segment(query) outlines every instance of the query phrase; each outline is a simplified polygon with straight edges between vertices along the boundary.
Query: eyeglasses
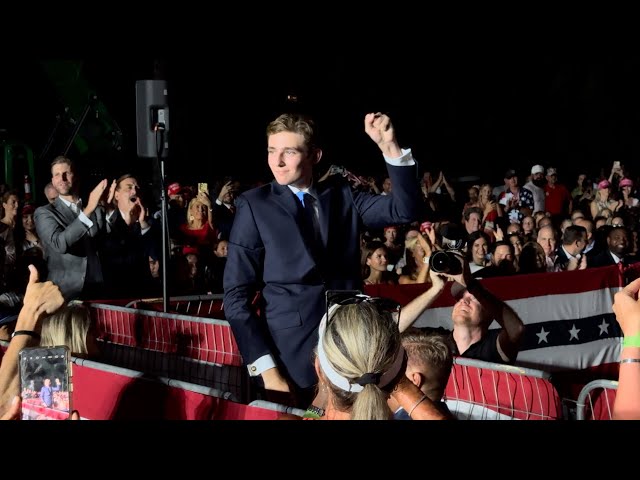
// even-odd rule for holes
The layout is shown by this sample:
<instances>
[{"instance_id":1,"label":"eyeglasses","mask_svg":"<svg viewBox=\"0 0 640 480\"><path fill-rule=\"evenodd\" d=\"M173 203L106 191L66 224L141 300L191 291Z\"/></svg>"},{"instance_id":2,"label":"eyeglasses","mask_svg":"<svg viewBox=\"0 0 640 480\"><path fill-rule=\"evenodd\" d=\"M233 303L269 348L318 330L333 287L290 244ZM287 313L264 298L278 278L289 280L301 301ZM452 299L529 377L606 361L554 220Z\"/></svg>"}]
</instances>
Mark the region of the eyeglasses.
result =
<instances>
[{"instance_id":1,"label":"eyeglasses","mask_svg":"<svg viewBox=\"0 0 640 480\"><path fill-rule=\"evenodd\" d=\"M615 223L611 225L613 226L611 227L624 227L624 224L620 223Z\"/></svg>"},{"instance_id":2,"label":"eyeglasses","mask_svg":"<svg viewBox=\"0 0 640 480\"><path fill-rule=\"evenodd\" d=\"M379 313L385 315L390 315L396 324L398 324L401 310L401 305L392 299L380 297L374 297L363 294L358 290L328 290L326 293L326 310L327 326L330 322L329 311L332 305L351 305L366 302L374 305Z\"/></svg>"}]
</instances>

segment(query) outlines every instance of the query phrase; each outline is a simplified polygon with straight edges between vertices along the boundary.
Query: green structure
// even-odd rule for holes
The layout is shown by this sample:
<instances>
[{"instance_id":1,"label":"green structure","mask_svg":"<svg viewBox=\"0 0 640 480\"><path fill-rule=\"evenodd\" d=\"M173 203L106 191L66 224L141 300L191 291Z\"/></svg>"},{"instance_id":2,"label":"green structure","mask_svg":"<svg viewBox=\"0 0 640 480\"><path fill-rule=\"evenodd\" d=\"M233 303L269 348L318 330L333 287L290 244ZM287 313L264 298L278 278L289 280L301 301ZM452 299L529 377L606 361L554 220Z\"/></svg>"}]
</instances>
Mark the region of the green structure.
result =
<instances>
[{"instance_id":1,"label":"green structure","mask_svg":"<svg viewBox=\"0 0 640 480\"><path fill-rule=\"evenodd\" d=\"M120 158L122 149L122 132L96 93L91 87L84 74L82 61L57 60L39 61L46 78L51 85L59 103L63 106L63 111L56 115L57 121L45 144L38 153L34 154L32 147L17 139L13 139L5 131L0 137L0 168L4 174L4 183L11 189L24 190L24 176L28 175L31 188L31 202L38 203L39 192L49 180L48 166L55 156L71 154L81 167L91 157L91 164L86 166L90 170L104 171L104 165Z\"/></svg>"},{"instance_id":2,"label":"green structure","mask_svg":"<svg viewBox=\"0 0 640 480\"><path fill-rule=\"evenodd\" d=\"M84 155L90 150L111 150L120 151L122 147L122 133L114 119L110 115L106 107L92 89L83 74L83 61L57 60L55 61L43 61L42 66L46 75L52 84L60 101L65 107L65 115L64 122L71 131L63 146L63 150L69 151L71 141L80 155ZM61 153L67 153L63 152L55 152L54 156Z\"/></svg>"},{"instance_id":3,"label":"green structure","mask_svg":"<svg viewBox=\"0 0 640 480\"><path fill-rule=\"evenodd\" d=\"M3 138L0 142L0 155L2 160L5 182L10 189L15 189L20 190L24 188L24 175L28 175L31 188L31 202L37 202L37 192L35 188L35 177L34 156L31 147L23 143Z\"/></svg>"}]
</instances>

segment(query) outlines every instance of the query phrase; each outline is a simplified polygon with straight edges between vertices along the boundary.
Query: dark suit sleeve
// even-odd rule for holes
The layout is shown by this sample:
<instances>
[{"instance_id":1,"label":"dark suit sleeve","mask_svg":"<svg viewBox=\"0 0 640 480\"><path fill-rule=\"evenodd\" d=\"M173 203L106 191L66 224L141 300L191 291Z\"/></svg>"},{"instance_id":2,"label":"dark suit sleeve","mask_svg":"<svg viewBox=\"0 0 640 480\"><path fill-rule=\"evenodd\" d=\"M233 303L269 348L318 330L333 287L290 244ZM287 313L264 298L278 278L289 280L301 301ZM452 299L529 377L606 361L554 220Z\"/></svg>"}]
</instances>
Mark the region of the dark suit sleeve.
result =
<instances>
[{"instance_id":1,"label":"dark suit sleeve","mask_svg":"<svg viewBox=\"0 0 640 480\"><path fill-rule=\"evenodd\" d=\"M103 207L98 206L90 216L88 217L93 223L92 227L88 229L88 235L91 237L96 237L100 233L104 232L106 220L105 219L105 211Z\"/></svg>"},{"instance_id":2,"label":"dark suit sleeve","mask_svg":"<svg viewBox=\"0 0 640 480\"><path fill-rule=\"evenodd\" d=\"M608 250L604 250L592 258L587 260L589 267L599 267L615 265L616 263L611 255Z\"/></svg>"},{"instance_id":3,"label":"dark suit sleeve","mask_svg":"<svg viewBox=\"0 0 640 480\"><path fill-rule=\"evenodd\" d=\"M90 230L78 217L66 227L59 222L55 217L53 212L46 207L39 207L34 214L34 220L38 236L45 244L47 248L52 248L56 253L64 254Z\"/></svg>"},{"instance_id":4,"label":"dark suit sleeve","mask_svg":"<svg viewBox=\"0 0 640 480\"><path fill-rule=\"evenodd\" d=\"M224 311L226 320L230 323L245 363L249 364L264 355L271 353L267 330L251 305L256 293L260 289L263 276L264 260L264 246L254 216L251 206L244 196L239 196L236 202L236 213L228 245L228 253L224 276Z\"/></svg>"},{"instance_id":5,"label":"dark suit sleeve","mask_svg":"<svg viewBox=\"0 0 640 480\"><path fill-rule=\"evenodd\" d=\"M369 228L380 228L392 224L409 223L418 220L420 203L418 183L416 175L416 166L393 166L387 163L387 168L393 187L392 195L377 195L359 192L354 194L354 202L365 226Z\"/></svg>"}]
</instances>

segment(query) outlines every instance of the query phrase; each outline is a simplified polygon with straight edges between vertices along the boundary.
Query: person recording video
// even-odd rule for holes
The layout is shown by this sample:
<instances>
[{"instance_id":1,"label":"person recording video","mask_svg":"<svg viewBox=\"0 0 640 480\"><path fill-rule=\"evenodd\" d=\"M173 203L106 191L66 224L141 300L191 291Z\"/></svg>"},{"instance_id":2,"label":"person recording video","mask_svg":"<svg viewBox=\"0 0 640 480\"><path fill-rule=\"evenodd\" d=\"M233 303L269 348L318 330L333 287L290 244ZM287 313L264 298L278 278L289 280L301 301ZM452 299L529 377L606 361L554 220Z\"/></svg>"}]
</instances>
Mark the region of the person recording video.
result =
<instances>
[{"instance_id":1,"label":"person recording video","mask_svg":"<svg viewBox=\"0 0 640 480\"><path fill-rule=\"evenodd\" d=\"M409 328L426 309L430 307L443 291L448 280L455 281L451 288L451 293L457 301L453 307L451 315L453 329L447 336L454 355L497 363L513 363L516 358L525 327L517 313L509 306L483 287L479 281L472 278L467 261L461 253L449 250L447 257L452 264L446 268L442 267L439 272L431 268L430 275L433 286L407 304L402 310L399 326L401 332ZM488 329L494 320L500 325L499 329ZM453 265L454 258L459 262L458 266Z\"/></svg>"},{"instance_id":2,"label":"person recording video","mask_svg":"<svg viewBox=\"0 0 640 480\"><path fill-rule=\"evenodd\" d=\"M220 184L216 185L215 192L217 193L215 202L212 206L215 225L220 232L219 239L228 240L235 216L236 207L235 200L240 191L240 183L236 180L230 177L225 177Z\"/></svg>"}]
</instances>

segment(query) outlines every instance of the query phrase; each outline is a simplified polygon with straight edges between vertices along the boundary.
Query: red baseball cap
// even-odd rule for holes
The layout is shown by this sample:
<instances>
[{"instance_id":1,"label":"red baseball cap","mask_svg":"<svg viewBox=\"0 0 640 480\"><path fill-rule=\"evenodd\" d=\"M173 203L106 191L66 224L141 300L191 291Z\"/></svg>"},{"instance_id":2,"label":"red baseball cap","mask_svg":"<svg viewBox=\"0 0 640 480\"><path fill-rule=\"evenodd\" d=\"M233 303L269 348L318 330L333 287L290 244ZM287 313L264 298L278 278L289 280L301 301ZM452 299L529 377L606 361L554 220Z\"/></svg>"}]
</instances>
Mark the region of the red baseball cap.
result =
<instances>
[{"instance_id":1,"label":"red baseball cap","mask_svg":"<svg viewBox=\"0 0 640 480\"><path fill-rule=\"evenodd\" d=\"M622 187L628 186L633 187L633 182L631 179L627 178L624 178L620 181L619 186Z\"/></svg>"},{"instance_id":2,"label":"red baseball cap","mask_svg":"<svg viewBox=\"0 0 640 480\"><path fill-rule=\"evenodd\" d=\"M24 216L25 215L29 215L34 213L35 209L36 208L32 205L28 204L23 206L21 214Z\"/></svg>"},{"instance_id":3,"label":"red baseball cap","mask_svg":"<svg viewBox=\"0 0 640 480\"><path fill-rule=\"evenodd\" d=\"M196 256L199 252L197 247L191 246L183 246L182 253L184 255L192 254L196 254Z\"/></svg>"},{"instance_id":4,"label":"red baseball cap","mask_svg":"<svg viewBox=\"0 0 640 480\"><path fill-rule=\"evenodd\" d=\"M180 194L183 189L179 183L177 182L176 182L169 185L167 191L169 196Z\"/></svg>"},{"instance_id":5,"label":"red baseball cap","mask_svg":"<svg viewBox=\"0 0 640 480\"><path fill-rule=\"evenodd\" d=\"M423 234L428 232L432 227L432 223L430 221L426 221L420 224L420 232L423 233Z\"/></svg>"}]
</instances>

